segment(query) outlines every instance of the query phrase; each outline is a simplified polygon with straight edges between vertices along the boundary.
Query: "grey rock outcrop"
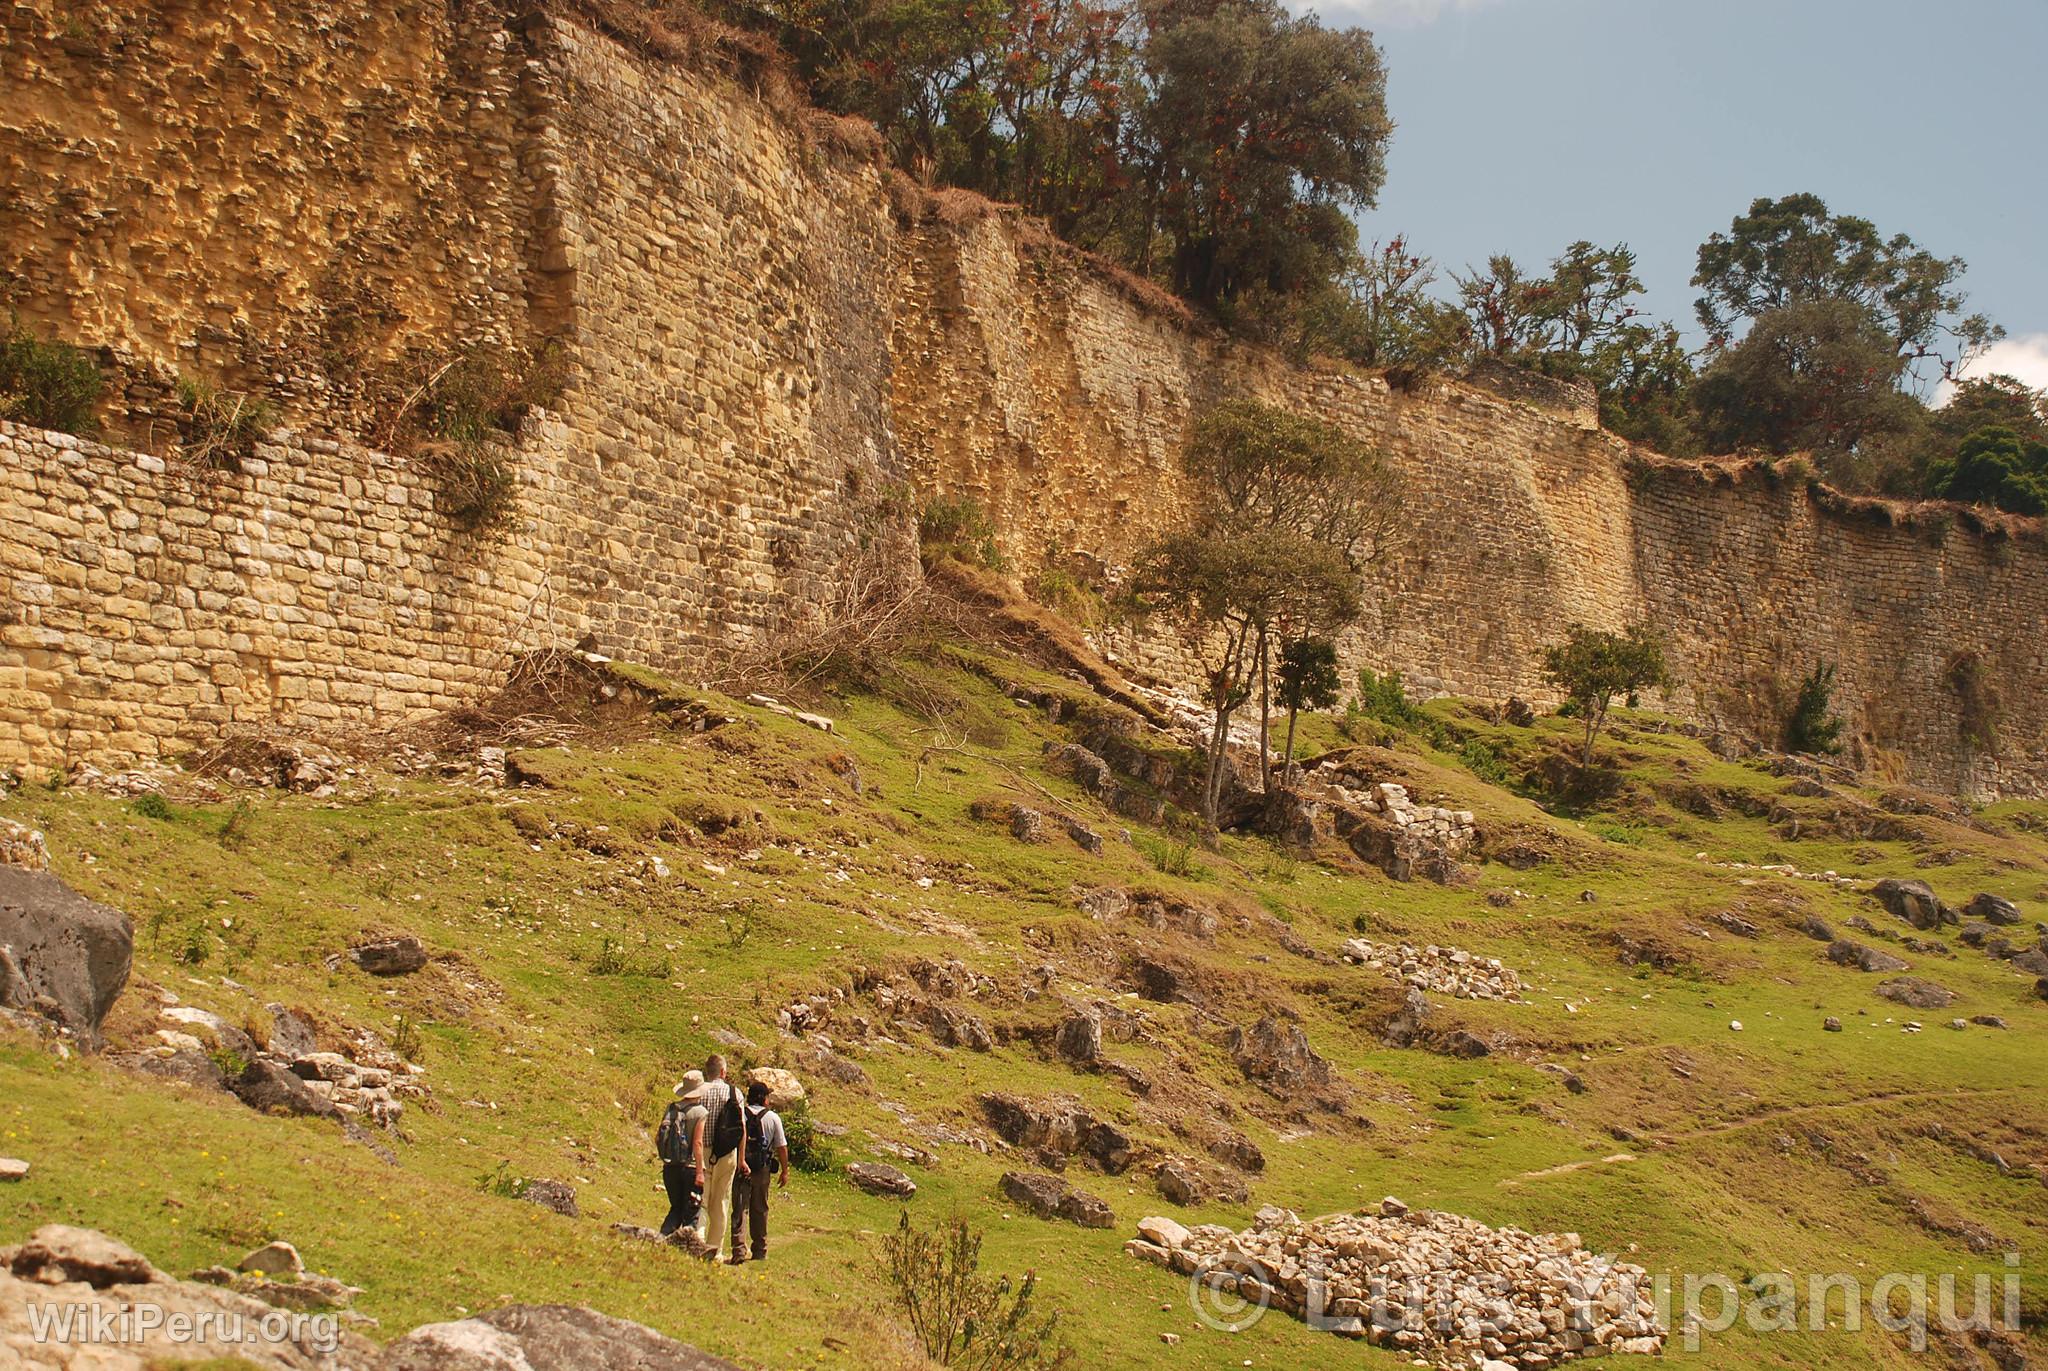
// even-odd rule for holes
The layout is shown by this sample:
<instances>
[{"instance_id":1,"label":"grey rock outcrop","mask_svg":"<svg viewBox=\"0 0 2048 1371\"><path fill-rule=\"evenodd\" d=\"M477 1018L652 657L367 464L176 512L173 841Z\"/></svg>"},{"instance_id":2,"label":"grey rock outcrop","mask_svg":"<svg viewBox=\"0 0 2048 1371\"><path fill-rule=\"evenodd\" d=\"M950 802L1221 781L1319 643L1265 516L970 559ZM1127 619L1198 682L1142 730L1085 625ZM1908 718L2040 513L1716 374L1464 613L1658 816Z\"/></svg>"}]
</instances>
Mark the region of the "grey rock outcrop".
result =
<instances>
[{"instance_id":1,"label":"grey rock outcrop","mask_svg":"<svg viewBox=\"0 0 2048 1371\"><path fill-rule=\"evenodd\" d=\"M1944 925L1959 922L1956 913L1940 900L1928 885L1921 881L1890 878L1877 882L1870 892L1890 913L1918 929L1925 931L1937 930Z\"/></svg>"},{"instance_id":2,"label":"grey rock outcrop","mask_svg":"<svg viewBox=\"0 0 2048 1371\"><path fill-rule=\"evenodd\" d=\"M586 1308L562 1305L512 1305L461 1321L421 1326L385 1349L378 1371L627 1371L741 1371L736 1365L664 1336L644 1326Z\"/></svg>"},{"instance_id":3,"label":"grey rock outcrop","mask_svg":"<svg viewBox=\"0 0 2048 1371\"><path fill-rule=\"evenodd\" d=\"M1114 1215L1105 1201L1089 1193L1076 1189L1058 1175L1010 1172L1003 1175L1000 1181L1001 1193L1026 1210L1039 1218L1063 1220L1088 1228L1108 1228L1114 1225Z\"/></svg>"},{"instance_id":4,"label":"grey rock outcrop","mask_svg":"<svg viewBox=\"0 0 2048 1371\"><path fill-rule=\"evenodd\" d=\"M47 1018L91 1048L100 1046L100 1026L128 980L132 964L133 924L125 914L81 896L53 874L0 865L0 992L0 1008L31 1012Z\"/></svg>"}]
</instances>

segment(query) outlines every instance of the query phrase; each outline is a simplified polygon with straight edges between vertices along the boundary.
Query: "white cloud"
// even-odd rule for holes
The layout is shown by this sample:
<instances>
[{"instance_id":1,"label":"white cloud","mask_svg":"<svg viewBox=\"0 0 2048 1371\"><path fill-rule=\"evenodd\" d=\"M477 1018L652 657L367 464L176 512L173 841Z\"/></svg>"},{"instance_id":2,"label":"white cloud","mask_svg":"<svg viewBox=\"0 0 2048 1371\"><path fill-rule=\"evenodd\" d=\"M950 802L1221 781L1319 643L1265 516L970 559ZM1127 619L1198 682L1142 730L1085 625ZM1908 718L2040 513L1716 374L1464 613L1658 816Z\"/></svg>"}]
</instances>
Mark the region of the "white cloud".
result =
<instances>
[{"instance_id":1,"label":"white cloud","mask_svg":"<svg viewBox=\"0 0 2048 1371\"><path fill-rule=\"evenodd\" d=\"M1996 374L2008 374L2037 390L2048 389L2048 333L2014 335L1996 343L1970 365L1964 375L1971 377L1986 377Z\"/></svg>"}]
</instances>

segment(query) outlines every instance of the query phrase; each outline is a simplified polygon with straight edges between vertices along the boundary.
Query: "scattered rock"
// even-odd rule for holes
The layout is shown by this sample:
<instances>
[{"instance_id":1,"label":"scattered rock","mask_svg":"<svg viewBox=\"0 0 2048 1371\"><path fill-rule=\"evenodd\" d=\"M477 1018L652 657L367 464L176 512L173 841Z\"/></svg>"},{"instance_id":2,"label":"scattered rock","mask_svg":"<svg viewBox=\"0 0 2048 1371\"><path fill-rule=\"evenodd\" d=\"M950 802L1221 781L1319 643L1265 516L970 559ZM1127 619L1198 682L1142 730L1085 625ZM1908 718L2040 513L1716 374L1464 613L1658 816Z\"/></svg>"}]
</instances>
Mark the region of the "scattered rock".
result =
<instances>
[{"instance_id":1,"label":"scattered rock","mask_svg":"<svg viewBox=\"0 0 2048 1371\"><path fill-rule=\"evenodd\" d=\"M1178 1235L1148 1219L1126 1252L1179 1273L1221 1272L1238 1297L1269 1301L1272 1307L1301 1318L1313 1304L1332 1331L1396 1350L1415 1363L1468 1368L1491 1361L1511 1367L1547 1367L1577 1356L1610 1353L1654 1354L1662 1351L1666 1330L1658 1324L1654 1290L1645 1270L1586 1251L1575 1234L1535 1234L1489 1226L1438 1211L1413 1212L1392 1198L1375 1214L1335 1215L1307 1222L1268 1206L1243 1233L1208 1225L1186 1231L1177 1244L1161 1240Z\"/></svg>"},{"instance_id":2,"label":"scattered rock","mask_svg":"<svg viewBox=\"0 0 2048 1371\"><path fill-rule=\"evenodd\" d=\"M267 1048L270 1052L288 1059L295 1059L311 1055L319 1050L317 1036L311 1023L303 1016L281 1004L273 1003L266 1006L266 1012L270 1015L271 1025Z\"/></svg>"},{"instance_id":3,"label":"scattered rock","mask_svg":"<svg viewBox=\"0 0 2048 1371\"><path fill-rule=\"evenodd\" d=\"M579 1218L580 1213L573 1187L565 1182L546 1179L528 1180L521 1193L521 1198L569 1218Z\"/></svg>"},{"instance_id":4,"label":"scattered rock","mask_svg":"<svg viewBox=\"0 0 2048 1371\"><path fill-rule=\"evenodd\" d=\"M1923 931L1935 930L1944 925L1958 922L1955 912L1945 905L1923 881L1888 878L1877 883L1870 892L1892 914Z\"/></svg>"},{"instance_id":5,"label":"scattered rock","mask_svg":"<svg viewBox=\"0 0 2048 1371\"><path fill-rule=\"evenodd\" d=\"M1817 941L1828 943L1836 941L1836 936L1828 924L1816 916L1807 913L1798 923L1798 931Z\"/></svg>"},{"instance_id":6,"label":"scattered rock","mask_svg":"<svg viewBox=\"0 0 2048 1371\"><path fill-rule=\"evenodd\" d=\"M800 1080L792 1073L783 1069L771 1067L755 1067L748 1071L746 1077L748 1084L765 1084L768 1088L767 1107L778 1111L805 1100L808 1094Z\"/></svg>"},{"instance_id":7,"label":"scattered rock","mask_svg":"<svg viewBox=\"0 0 2048 1371\"><path fill-rule=\"evenodd\" d=\"M1298 1024L1281 1022L1269 1016L1261 1018L1249 1028L1232 1026L1224 1045L1247 1077L1282 1095L1293 1095L1323 1091L1334 1083L1334 1074L1328 1062L1313 1051Z\"/></svg>"},{"instance_id":8,"label":"scattered rock","mask_svg":"<svg viewBox=\"0 0 2048 1371\"><path fill-rule=\"evenodd\" d=\"M1102 1057L1102 1022L1095 1014L1083 1012L1071 1015L1060 1024L1055 1035L1055 1049L1061 1057L1071 1062L1082 1064L1093 1064Z\"/></svg>"},{"instance_id":9,"label":"scattered rock","mask_svg":"<svg viewBox=\"0 0 2048 1371\"><path fill-rule=\"evenodd\" d=\"M864 1162L851 1162L846 1165L845 1172L852 1184L867 1193L905 1199L913 1197L917 1191L917 1186L905 1173L895 1167L880 1163Z\"/></svg>"},{"instance_id":10,"label":"scattered rock","mask_svg":"<svg viewBox=\"0 0 2048 1371\"><path fill-rule=\"evenodd\" d=\"M1823 1028L1825 1032L1840 1032L1844 1030L1839 1017L1830 1016L1824 1019Z\"/></svg>"},{"instance_id":11,"label":"scattered rock","mask_svg":"<svg viewBox=\"0 0 2048 1371\"><path fill-rule=\"evenodd\" d=\"M1264 1171L1266 1161L1262 1152L1251 1139L1232 1129L1221 1128L1205 1142L1206 1149L1212 1157L1243 1172L1255 1173Z\"/></svg>"},{"instance_id":12,"label":"scattered rock","mask_svg":"<svg viewBox=\"0 0 2048 1371\"><path fill-rule=\"evenodd\" d=\"M1914 1008L1929 1009L1945 1008L1957 998L1953 993L1935 983L1914 977L1900 977L1881 983L1877 988L1877 994L1892 1001Z\"/></svg>"},{"instance_id":13,"label":"scattered rock","mask_svg":"<svg viewBox=\"0 0 2048 1371\"><path fill-rule=\"evenodd\" d=\"M49 867L48 851L42 833L10 819L0 818L0 866L35 872L46 872Z\"/></svg>"},{"instance_id":14,"label":"scattered rock","mask_svg":"<svg viewBox=\"0 0 2048 1371\"><path fill-rule=\"evenodd\" d=\"M1098 832L1076 819L1064 816L1061 821L1064 829L1070 839L1092 855L1101 855L1104 849L1103 839Z\"/></svg>"},{"instance_id":15,"label":"scattered rock","mask_svg":"<svg viewBox=\"0 0 2048 1371\"><path fill-rule=\"evenodd\" d=\"M292 1244L280 1240L272 1242L251 1252L242 1259L237 1269L243 1272L258 1272L269 1276L294 1278L303 1274L305 1269L299 1253Z\"/></svg>"},{"instance_id":16,"label":"scattered rock","mask_svg":"<svg viewBox=\"0 0 2048 1371\"><path fill-rule=\"evenodd\" d=\"M133 927L126 914L86 899L49 872L0 865L0 947L12 954L0 960L0 1008L36 1013L68 1031L89 1048L98 1049L102 1022L128 981L132 963Z\"/></svg>"},{"instance_id":17,"label":"scattered rock","mask_svg":"<svg viewBox=\"0 0 2048 1371\"><path fill-rule=\"evenodd\" d=\"M411 935L400 935L371 941L352 948L349 955L361 969L370 974L380 976L393 976L411 974L423 968L428 960L427 951L419 939Z\"/></svg>"},{"instance_id":18,"label":"scattered rock","mask_svg":"<svg viewBox=\"0 0 2048 1371\"><path fill-rule=\"evenodd\" d=\"M1086 1228L1108 1228L1114 1226L1114 1216L1106 1202L1094 1195L1075 1189L1059 1176L1043 1173L1010 1172L1003 1175L1000 1181L1001 1192L1024 1209L1040 1218L1066 1220Z\"/></svg>"},{"instance_id":19,"label":"scattered rock","mask_svg":"<svg viewBox=\"0 0 2048 1371\"><path fill-rule=\"evenodd\" d=\"M1866 972L1893 972L1907 969L1909 964L1900 958L1859 943L1844 939L1831 944L1827 952L1829 960L1839 965L1855 967Z\"/></svg>"},{"instance_id":20,"label":"scattered rock","mask_svg":"<svg viewBox=\"0 0 2048 1371\"><path fill-rule=\"evenodd\" d=\"M1009 829L1013 837L1022 842L1038 843L1046 840L1044 832L1045 817L1041 812L1022 805L1011 805L1008 814Z\"/></svg>"},{"instance_id":21,"label":"scattered rock","mask_svg":"<svg viewBox=\"0 0 2048 1371\"><path fill-rule=\"evenodd\" d=\"M30 1164L26 1161L14 1158L0 1157L0 1183L13 1183L25 1180L30 1173Z\"/></svg>"},{"instance_id":22,"label":"scattered rock","mask_svg":"<svg viewBox=\"0 0 2048 1371\"><path fill-rule=\"evenodd\" d=\"M984 1115L1000 1137L1015 1146L1034 1149L1051 1161L1078 1154L1094 1160L1103 1170L1115 1174L1129 1167L1134 1150L1128 1136L1115 1125L1094 1117L1079 1101L1067 1097L1038 1101L1000 1092L983 1094L980 1101Z\"/></svg>"},{"instance_id":23,"label":"scattered rock","mask_svg":"<svg viewBox=\"0 0 2048 1371\"><path fill-rule=\"evenodd\" d=\"M1080 910L1096 920L1110 919L1122 915L1129 907L1129 898L1123 890L1113 887L1101 887L1084 894L1078 902Z\"/></svg>"},{"instance_id":24,"label":"scattered rock","mask_svg":"<svg viewBox=\"0 0 2048 1371\"><path fill-rule=\"evenodd\" d=\"M321 1093L272 1057L259 1057L248 1062L241 1074L227 1082L229 1089L249 1107L265 1114L335 1117L339 1112L329 1095Z\"/></svg>"},{"instance_id":25,"label":"scattered rock","mask_svg":"<svg viewBox=\"0 0 2048 1371\"><path fill-rule=\"evenodd\" d=\"M1184 1206L1208 1202L1243 1203L1248 1196L1248 1189L1241 1178L1184 1158L1170 1158L1155 1168L1154 1179L1160 1194L1171 1203Z\"/></svg>"},{"instance_id":26,"label":"scattered rock","mask_svg":"<svg viewBox=\"0 0 2048 1371\"><path fill-rule=\"evenodd\" d=\"M1340 954L1346 961L1376 967L1419 989L1465 999L1513 1001L1520 998L1519 978L1496 959L1484 958L1460 949L1431 944L1421 948L1406 944L1375 944L1361 937L1346 941Z\"/></svg>"},{"instance_id":27,"label":"scattered rock","mask_svg":"<svg viewBox=\"0 0 2048 1371\"><path fill-rule=\"evenodd\" d=\"M116 1285L145 1285L163 1279L145 1259L132 1249L96 1231L53 1223L37 1229L26 1242L13 1249L0 1249L6 1256L6 1269L20 1279L50 1285L78 1282L99 1290Z\"/></svg>"},{"instance_id":28,"label":"scattered rock","mask_svg":"<svg viewBox=\"0 0 2048 1371\"><path fill-rule=\"evenodd\" d=\"M1989 893L1979 893L1964 908L1964 913L1992 925L2005 926L2016 926L2022 921L2021 911L2012 901Z\"/></svg>"},{"instance_id":29,"label":"scattered rock","mask_svg":"<svg viewBox=\"0 0 2048 1371\"><path fill-rule=\"evenodd\" d=\"M1191 1238L1189 1229L1171 1218L1160 1216L1149 1216L1139 1221L1138 1230L1141 1237L1170 1250L1185 1246Z\"/></svg>"}]
</instances>

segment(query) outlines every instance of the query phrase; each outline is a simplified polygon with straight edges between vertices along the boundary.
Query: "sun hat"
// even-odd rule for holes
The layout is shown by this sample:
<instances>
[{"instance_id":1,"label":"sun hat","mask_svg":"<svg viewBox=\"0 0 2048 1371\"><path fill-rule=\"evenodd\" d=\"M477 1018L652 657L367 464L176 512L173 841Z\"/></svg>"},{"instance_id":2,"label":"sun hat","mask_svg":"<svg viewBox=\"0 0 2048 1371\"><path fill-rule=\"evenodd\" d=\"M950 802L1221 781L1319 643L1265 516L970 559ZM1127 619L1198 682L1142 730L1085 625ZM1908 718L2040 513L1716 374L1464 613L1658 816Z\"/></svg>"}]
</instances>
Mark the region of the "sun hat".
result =
<instances>
[{"instance_id":1,"label":"sun hat","mask_svg":"<svg viewBox=\"0 0 2048 1371\"><path fill-rule=\"evenodd\" d=\"M693 1069L686 1072L683 1079L674 1088L674 1093L685 1102L701 1098L704 1084L704 1076L700 1070Z\"/></svg>"}]
</instances>

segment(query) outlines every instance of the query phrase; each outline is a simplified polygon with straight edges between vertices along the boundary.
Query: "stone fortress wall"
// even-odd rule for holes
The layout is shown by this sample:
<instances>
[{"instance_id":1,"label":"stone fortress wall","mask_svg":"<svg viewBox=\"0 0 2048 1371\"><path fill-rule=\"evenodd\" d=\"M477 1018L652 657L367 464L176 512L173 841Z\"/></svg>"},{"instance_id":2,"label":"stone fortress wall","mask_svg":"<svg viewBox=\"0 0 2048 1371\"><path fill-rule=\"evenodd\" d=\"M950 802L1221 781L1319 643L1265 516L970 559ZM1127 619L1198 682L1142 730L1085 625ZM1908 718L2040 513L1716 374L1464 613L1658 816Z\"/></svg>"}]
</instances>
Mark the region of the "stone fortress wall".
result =
<instances>
[{"instance_id":1,"label":"stone fortress wall","mask_svg":"<svg viewBox=\"0 0 2048 1371\"><path fill-rule=\"evenodd\" d=\"M294 0L91 7L37 0L0 14L0 289L33 327L100 350L122 384L103 447L0 424L0 765L58 766L168 751L236 722L384 723L475 696L519 649L593 637L604 650L678 672L819 611L865 566L912 567L915 503L944 493L983 503L1020 579L1057 554L1116 568L1184 508L1178 451L1188 419L1220 396L1249 392L1325 415L1383 446L1404 475L1411 525L1346 653L1431 692L1541 699L1540 652L1569 623L1658 625L1686 682L1671 707L1707 724L1765 735L1796 677L1830 660L1863 758L1930 785L2024 792L2048 785L2048 545L1933 517L1903 528L1835 510L1797 483L1642 458L1599 429L1580 397L1534 384L1435 382L1409 392L1343 369L1297 368L1214 336L1000 212L898 219L872 159L726 81L676 70L563 17L487 4L332 7ZM518 436L519 529L497 541L453 528L420 464L378 449L362 373L398 374L472 344L531 354L554 344L570 361L567 390ZM193 472L165 459L163 400L178 375L277 396L287 423L241 472ZM2003 696L1997 754L1963 744L1949 667L1968 653ZM1189 680L1186 645L1162 634L1109 644L1130 665Z\"/></svg>"}]
</instances>

